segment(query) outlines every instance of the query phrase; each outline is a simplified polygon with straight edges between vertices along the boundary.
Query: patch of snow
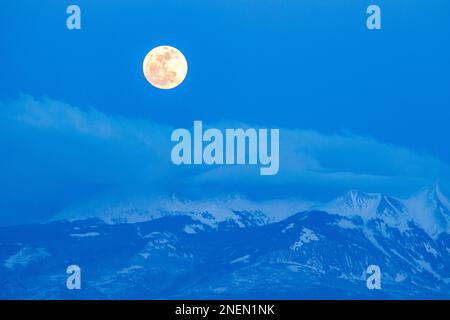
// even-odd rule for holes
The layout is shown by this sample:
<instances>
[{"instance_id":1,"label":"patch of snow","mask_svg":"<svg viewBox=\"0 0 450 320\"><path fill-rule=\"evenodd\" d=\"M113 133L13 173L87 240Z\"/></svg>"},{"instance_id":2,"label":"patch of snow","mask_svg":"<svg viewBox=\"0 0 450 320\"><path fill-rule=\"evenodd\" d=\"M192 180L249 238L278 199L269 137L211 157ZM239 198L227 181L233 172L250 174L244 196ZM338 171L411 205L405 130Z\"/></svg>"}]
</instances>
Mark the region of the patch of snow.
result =
<instances>
[{"instance_id":1,"label":"patch of snow","mask_svg":"<svg viewBox=\"0 0 450 320\"><path fill-rule=\"evenodd\" d=\"M299 272L301 271L301 267L298 265L290 265L286 267L288 268L287 269L291 271L292 272Z\"/></svg>"},{"instance_id":2,"label":"patch of snow","mask_svg":"<svg viewBox=\"0 0 450 320\"><path fill-rule=\"evenodd\" d=\"M80 238L91 237L99 236L101 234L97 232L88 232L86 233L78 233L70 234L70 237L76 237Z\"/></svg>"},{"instance_id":3,"label":"patch of snow","mask_svg":"<svg viewBox=\"0 0 450 320\"><path fill-rule=\"evenodd\" d=\"M438 256L438 252L430 245L431 244L425 243L425 245L424 245L427 252L431 253L434 257L437 257Z\"/></svg>"},{"instance_id":4,"label":"patch of snow","mask_svg":"<svg viewBox=\"0 0 450 320\"><path fill-rule=\"evenodd\" d=\"M247 255L240 257L230 262L230 264L241 263L248 263L249 261L250 255Z\"/></svg>"},{"instance_id":5,"label":"patch of snow","mask_svg":"<svg viewBox=\"0 0 450 320\"><path fill-rule=\"evenodd\" d=\"M227 291L229 289L226 287L216 287L218 288L214 288L211 290L215 293L218 293L219 294Z\"/></svg>"},{"instance_id":6,"label":"patch of snow","mask_svg":"<svg viewBox=\"0 0 450 320\"><path fill-rule=\"evenodd\" d=\"M422 259L421 260L415 259L414 260L418 266L417 269L419 271L425 271L431 274L438 279L441 279L440 275L435 272L432 268L430 264L426 261Z\"/></svg>"},{"instance_id":7,"label":"patch of snow","mask_svg":"<svg viewBox=\"0 0 450 320\"><path fill-rule=\"evenodd\" d=\"M144 258L144 259L148 259L148 258L150 255L151 254L147 252L143 252L143 253L138 254Z\"/></svg>"},{"instance_id":8,"label":"patch of snow","mask_svg":"<svg viewBox=\"0 0 450 320\"><path fill-rule=\"evenodd\" d=\"M31 264L42 260L47 257L51 256L45 248L35 248L27 246L20 250L15 254L6 259L4 263L4 266L9 269L13 269L17 266L25 267Z\"/></svg>"},{"instance_id":9,"label":"patch of snow","mask_svg":"<svg viewBox=\"0 0 450 320\"><path fill-rule=\"evenodd\" d=\"M305 244L309 243L312 241L319 241L319 239L317 235L311 230L309 229L304 227L301 234L300 235L298 240L291 246L291 250L293 250L295 251L299 249Z\"/></svg>"},{"instance_id":10,"label":"patch of snow","mask_svg":"<svg viewBox=\"0 0 450 320\"><path fill-rule=\"evenodd\" d=\"M152 232L150 233L145 235L141 235L142 238L147 239L151 238L155 238L159 236L163 236L166 234L159 232Z\"/></svg>"},{"instance_id":11,"label":"patch of snow","mask_svg":"<svg viewBox=\"0 0 450 320\"><path fill-rule=\"evenodd\" d=\"M404 282L407 278L407 276L403 274L399 273L397 273L394 280L396 282Z\"/></svg>"},{"instance_id":12,"label":"patch of snow","mask_svg":"<svg viewBox=\"0 0 450 320\"><path fill-rule=\"evenodd\" d=\"M177 250L176 247L171 243L176 243L177 239L173 234L167 233L153 232L143 237L151 239L146 245L146 249L155 250L164 250L168 251L169 255L171 255Z\"/></svg>"},{"instance_id":13,"label":"patch of snow","mask_svg":"<svg viewBox=\"0 0 450 320\"><path fill-rule=\"evenodd\" d=\"M335 224L341 228L346 229L356 229L359 227L350 220L345 219L341 219Z\"/></svg>"},{"instance_id":14,"label":"patch of snow","mask_svg":"<svg viewBox=\"0 0 450 320\"><path fill-rule=\"evenodd\" d=\"M138 265L132 265L130 266L125 268L117 272L119 274L129 274L133 272L134 271L141 269L143 269L143 267Z\"/></svg>"},{"instance_id":15,"label":"patch of snow","mask_svg":"<svg viewBox=\"0 0 450 320\"><path fill-rule=\"evenodd\" d=\"M390 256L389 255L379 243L375 237L372 231L367 229L363 229L363 232L367 239L378 249L386 255ZM392 251L394 251L393 249Z\"/></svg>"},{"instance_id":16,"label":"patch of snow","mask_svg":"<svg viewBox=\"0 0 450 320\"><path fill-rule=\"evenodd\" d=\"M293 228L294 228L295 224L293 223L291 223L280 232L284 233L289 230Z\"/></svg>"},{"instance_id":17,"label":"patch of snow","mask_svg":"<svg viewBox=\"0 0 450 320\"><path fill-rule=\"evenodd\" d=\"M198 230L203 231L204 229L203 225L197 224L192 224L190 225L186 225L183 230L185 233L192 234L196 234Z\"/></svg>"}]
</instances>

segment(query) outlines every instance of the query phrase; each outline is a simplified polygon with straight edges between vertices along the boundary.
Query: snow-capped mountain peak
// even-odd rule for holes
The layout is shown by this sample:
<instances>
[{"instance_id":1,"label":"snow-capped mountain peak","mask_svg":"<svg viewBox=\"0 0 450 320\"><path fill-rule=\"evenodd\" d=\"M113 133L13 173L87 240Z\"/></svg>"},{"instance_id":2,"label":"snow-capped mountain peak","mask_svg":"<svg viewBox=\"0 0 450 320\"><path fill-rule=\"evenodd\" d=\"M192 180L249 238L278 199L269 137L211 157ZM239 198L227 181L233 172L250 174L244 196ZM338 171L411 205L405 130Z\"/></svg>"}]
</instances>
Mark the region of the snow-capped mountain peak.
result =
<instances>
[{"instance_id":1,"label":"snow-capped mountain peak","mask_svg":"<svg viewBox=\"0 0 450 320\"><path fill-rule=\"evenodd\" d=\"M347 216L351 216L356 215L367 218L372 215L374 209L379 200L379 195L366 193L355 190L350 190L342 196L335 199L330 202L316 208L330 213L343 215Z\"/></svg>"},{"instance_id":2,"label":"snow-capped mountain peak","mask_svg":"<svg viewBox=\"0 0 450 320\"><path fill-rule=\"evenodd\" d=\"M447 197L443 194L439 185L440 184L436 184L431 187L427 188L424 188L417 193L425 196L431 201L435 203L436 205L441 206L447 209L450 209L450 202Z\"/></svg>"},{"instance_id":3,"label":"snow-capped mountain peak","mask_svg":"<svg viewBox=\"0 0 450 320\"><path fill-rule=\"evenodd\" d=\"M244 227L254 225L263 225L279 221L298 212L309 209L313 204L307 201L292 199L274 200L255 202L244 198L238 195L220 199L184 200L173 198L144 199L112 205L108 203L89 203L73 208L68 208L50 220L52 221L59 220L81 220L89 218L98 218L109 224L122 223L135 223L153 220L167 216L188 216L199 223L215 229L221 224L232 224L239 227Z\"/></svg>"},{"instance_id":4,"label":"snow-capped mountain peak","mask_svg":"<svg viewBox=\"0 0 450 320\"><path fill-rule=\"evenodd\" d=\"M439 185L435 185L428 188L424 188L419 191L410 198L405 201L409 213L415 222L427 231L430 235L435 236L442 232L450 232L450 203L446 196L441 191Z\"/></svg>"},{"instance_id":5,"label":"snow-capped mountain peak","mask_svg":"<svg viewBox=\"0 0 450 320\"><path fill-rule=\"evenodd\" d=\"M424 229L430 236L435 237L443 232L450 232L450 202L447 197L443 194L439 186L436 185L429 188L424 188L406 199L400 199L387 195L376 193L368 193L352 190L341 196L323 205L317 206L314 209L348 217L359 217L366 221L373 219L381 219L388 225L397 227L403 230L408 228L410 221Z\"/></svg>"},{"instance_id":6,"label":"snow-capped mountain peak","mask_svg":"<svg viewBox=\"0 0 450 320\"><path fill-rule=\"evenodd\" d=\"M393 197L377 193L367 193L355 190L350 190L350 191L326 204L316 207L316 209L336 214L350 217L355 216L359 216L364 220L368 220L376 218L382 219L391 224L397 224L402 217L405 210L405 208L401 201Z\"/></svg>"},{"instance_id":7,"label":"snow-capped mountain peak","mask_svg":"<svg viewBox=\"0 0 450 320\"><path fill-rule=\"evenodd\" d=\"M410 228L411 222L424 229L430 236L435 237L443 232L450 232L450 202L438 185L422 189L409 198L401 199L380 193L371 193L355 190L351 190L339 197L324 204L316 204L307 201L291 199L285 199L255 202L237 196L228 198L192 201L182 200L173 198L165 199L153 199L116 205L93 205L89 204L85 207L79 207L68 210L53 218L52 220L78 220L95 217L112 224L117 223L133 223L147 221L167 216L189 216L198 223L213 229L218 229L219 225L236 226L241 228L249 226L260 226L280 221L299 212L317 210L354 219L361 219L365 224L370 221L376 219L392 227L398 228L402 231Z\"/></svg>"}]
</instances>

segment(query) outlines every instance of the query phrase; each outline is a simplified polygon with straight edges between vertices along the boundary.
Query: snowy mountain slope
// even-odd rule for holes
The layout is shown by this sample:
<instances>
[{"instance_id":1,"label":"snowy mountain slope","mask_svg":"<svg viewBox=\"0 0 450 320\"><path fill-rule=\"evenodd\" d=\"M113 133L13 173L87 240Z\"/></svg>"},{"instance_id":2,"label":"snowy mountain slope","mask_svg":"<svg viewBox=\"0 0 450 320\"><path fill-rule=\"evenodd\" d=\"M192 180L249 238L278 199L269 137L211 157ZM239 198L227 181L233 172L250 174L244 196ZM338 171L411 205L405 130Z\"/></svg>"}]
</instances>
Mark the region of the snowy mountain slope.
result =
<instances>
[{"instance_id":1,"label":"snowy mountain slope","mask_svg":"<svg viewBox=\"0 0 450 320\"><path fill-rule=\"evenodd\" d=\"M263 225L281 220L297 212L306 210L312 206L311 202L293 199L283 200L277 200L258 202L251 201L238 196L234 196L226 199L216 199L197 201L185 201L173 198L167 199L132 201L128 203L122 203L115 205L108 204L90 203L85 205L67 209L50 220L52 221L65 220L72 221L93 218L98 218L109 224L120 223L134 223L147 221L167 216L182 215L188 216L200 223L215 228L220 224L227 224L242 227L256 225Z\"/></svg>"},{"instance_id":2,"label":"snowy mountain slope","mask_svg":"<svg viewBox=\"0 0 450 320\"><path fill-rule=\"evenodd\" d=\"M450 232L450 202L442 193L438 185L431 188L425 188L421 190L408 199L404 200L408 212L414 221L423 228L431 235L435 237L442 232Z\"/></svg>"},{"instance_id":3,"label":"snowy mountain slope","mask_svg":"<svg viewBox=\"0 0 450 320\"><path fill-rule=\"evenodd\" d=\"M131 224L107 224L97 219L70 222L60 221L46 224L0 228L0 274L3 290L0 297L11 298L151 299L170 298L353 298L450 298L450 234L444 233L433 239L418 225L411 223L407 230L402 231L380 219L366 220L318 211L305 211L278 222L245 228L229 227L226 222L216 227L203 224L186 215L167 216L149 221ZM83 272L84 289L78 292L65 289L65 267L74 263L81 265ZM382 271L383 291L367 291L365 270L371 264L378 264ZM74 237L73 234L95 234L95 236Z\"/></svg>"},{"instance_id":4,"label":"snowy mountain slope","mask_svg":"<svg viewBox=\"0 0 450 320\"><path fill-rule=\"evenodd\" d=\"M106 299L217 298L356 298L360 299L371 298L403 299L408 298L450 298L450 234L448 230L449 202L439 189L435 187L422 190L404 201L390 196L353 191L313 210L301 211L293 215L272 213L276 206L259 209L252 206L240 206L241 210L237 210L236 202L198 204L191 202L185 205L181 202L149 220L131 223L126 220L115 223L103 219L59 220L44 224L6 227L0 229L0 276L2 287L0 298ZM65 286L66 275L65 268L71 264L77 264L83 269L83 291L68 291ZM372 264L379 265L382 271L382 291L367 290L365 269ZM286 212L293 209L292 203L279 208Z\"/></svg>"},{"instance_id":5,"label":"snowy mountain slope","mask_svg":"<svg viewBox=\"0 0 450 320\"><path fill-rule=\"evenodd\" d=\"M365 221L372 219L382 219L391 225L399 226L400 227L405 226L406 208L400 200L383 194L367 193L351 190L344 195L326 204L314 207L314 209L321 210L326 212L333 213L349 217L353 216L357 216L361 218Z\"/></svg>"},{"instance_id":6,"label":"snowy mountain slope","mask_svg":"<svg viewBox=\"0 0 450 320\"><path fill-rule=\"evenodd\" d=\"M184 201L177 199L162 199L113 205L88 204L84 206L65 210L50 221L65 220L73 221L91 218L98 218L109 224L120 223L134 223L147 221L167 216L186 215L197 221L198 224L214 228L220 226L237 227L260 226L280 221L298 212L310 209L332 213L348 217L359 218L366 222L375 219L380 219L389 225L396 227L403 231L407 230L411 222L421 226L430 236L435 237L441 233L450 231L450 203L437 185L429 188L425 188L405 199L377 193L369 193L353 190L329 202L316 204L307 201L291 199L254 202L238 196L222 199L215 199L199 201Z\"/></svg>"},{"instance_id":7,"label":"snowy mountain slope","mask_svg":"<svg viewBox=\"0 0 450 320\"><path fill-rule=\"evenodd\" d=\"M411 222L415 223L426 231L431 237L437 237L441 232L450 232L450 202L441 192L438 185L429 188L425 188L414 194L410 198L404 199L400 199L386 195L373 193L366 193L353 190L338 198L328 203L313 207L314 209L349 217L360 218L366 222L375 219L379 219L387 224L398 228L403 231L408 229Z\"/></svg>"},{"instance_id":8,"label":"snowy mountain slope","mask_svg":"<svg viewBox=\"0 0 450 320\"><path fill-rule=\"evenodd\" d=\"M298 214L282 222L254 229L237 230L217 254L218 258L213 273L206 282L192 284L183 290L182 295L194 298L273 298L275 291L277 298L343 298L347 297L374 298L442 297L448 295L450 287L450 256L445 245L433 239L414 225L405 233L374 220L367 227L367 231L362 228L341 228L338 222L349 218L322 212L311 211ZM380 265L382 271L384 291L372 292L365 287L365 269L372 264Z\"/></svg>"}]
</instances>

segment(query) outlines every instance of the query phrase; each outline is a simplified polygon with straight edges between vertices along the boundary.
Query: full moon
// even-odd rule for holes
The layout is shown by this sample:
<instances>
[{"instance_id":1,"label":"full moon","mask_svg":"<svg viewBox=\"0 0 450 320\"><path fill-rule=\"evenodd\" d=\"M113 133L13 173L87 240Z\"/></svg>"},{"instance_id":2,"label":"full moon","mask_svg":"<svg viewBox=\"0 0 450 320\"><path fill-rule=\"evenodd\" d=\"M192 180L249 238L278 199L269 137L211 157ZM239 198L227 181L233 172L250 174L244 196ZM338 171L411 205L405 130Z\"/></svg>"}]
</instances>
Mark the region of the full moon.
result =
<instances>
[{"instance_id":1,"label":"full moon","mask_svg":"<svg viewBox=\"0 0 450 320\"><path fill-rule=\"evenodd\" d=\"M145 57L143 64L143 72L148 82L160 89L173 89L183 82L187 74L187 68L188 70L187 62L183 54L176 48L169 46L158 46L151 50Z\"/></svg>"}]
</instances>

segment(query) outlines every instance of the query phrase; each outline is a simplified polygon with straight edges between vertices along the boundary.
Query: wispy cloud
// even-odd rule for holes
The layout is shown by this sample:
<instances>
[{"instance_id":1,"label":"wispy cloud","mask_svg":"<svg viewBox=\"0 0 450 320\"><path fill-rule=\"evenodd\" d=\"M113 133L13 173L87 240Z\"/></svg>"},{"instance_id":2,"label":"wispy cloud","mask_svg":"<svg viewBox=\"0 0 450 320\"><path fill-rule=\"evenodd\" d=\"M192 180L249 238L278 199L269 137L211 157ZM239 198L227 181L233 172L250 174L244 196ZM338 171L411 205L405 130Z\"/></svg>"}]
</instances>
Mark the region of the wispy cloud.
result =
<instances>
[{"instance_id":1,"label":"wispy cloud","mask_svg":"<svg viewBox=\"0 0 450 320\"><path fill-rule=\"evenodd\" d=\"M257 166L186 167L173 165L170 160L170 134L174 128L157 124L148 119L132 119L109 115L93 109L84 109L48 98L38 99L28 96L23 96L14 101L0 102L0 146L2 153L0 164L0 174L2 178L0 210L0 223L36 221L48 218L77 203L109 194L117 198L133 195L150 194L160 196L178 195L189 199L237 194L260 200L287 197L316 198L329 198L350 188L392 193L408 193L421 186L439 181L446 187L450 176L449 166L438 159L401 147L382 143L373 139L348 133L329 135L310 130L280 129L280 173L275 176L260 177ZM234 127L246 125L235 122Z\"/></svg>"}]
</instances>

